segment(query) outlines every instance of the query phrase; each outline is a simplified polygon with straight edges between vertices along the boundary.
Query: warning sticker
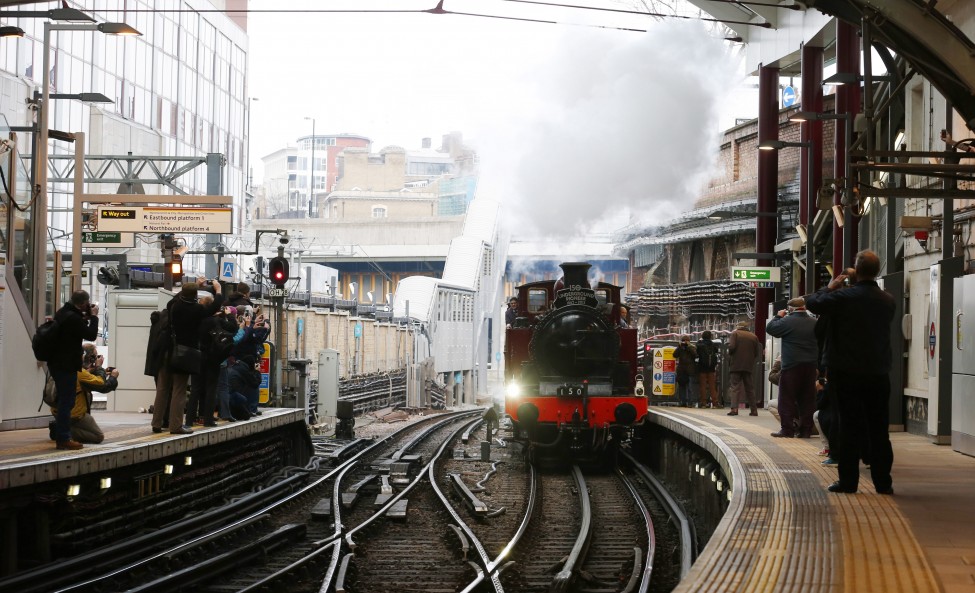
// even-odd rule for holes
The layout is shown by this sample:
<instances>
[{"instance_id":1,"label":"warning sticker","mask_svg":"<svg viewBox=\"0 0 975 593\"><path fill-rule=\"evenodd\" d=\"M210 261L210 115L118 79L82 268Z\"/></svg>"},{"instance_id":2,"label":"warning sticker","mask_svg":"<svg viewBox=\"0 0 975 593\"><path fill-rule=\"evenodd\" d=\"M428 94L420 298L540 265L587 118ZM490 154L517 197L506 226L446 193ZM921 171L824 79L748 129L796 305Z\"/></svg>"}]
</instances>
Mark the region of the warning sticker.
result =
<instances>
[{"instance_id":1,"label":"warning sticker","mask_svg":"<svg viewBox=\"0 0 975 593\"><path fill-rule=\"evenodd\" d=\"M657 396L668 397L673 397L676 393L676 361L673 356L675 349L674 347L667 346L663 347L655 348L653 356L654 360L653 367L654 369L652 393Z\"/></svg>"}]
</instances>

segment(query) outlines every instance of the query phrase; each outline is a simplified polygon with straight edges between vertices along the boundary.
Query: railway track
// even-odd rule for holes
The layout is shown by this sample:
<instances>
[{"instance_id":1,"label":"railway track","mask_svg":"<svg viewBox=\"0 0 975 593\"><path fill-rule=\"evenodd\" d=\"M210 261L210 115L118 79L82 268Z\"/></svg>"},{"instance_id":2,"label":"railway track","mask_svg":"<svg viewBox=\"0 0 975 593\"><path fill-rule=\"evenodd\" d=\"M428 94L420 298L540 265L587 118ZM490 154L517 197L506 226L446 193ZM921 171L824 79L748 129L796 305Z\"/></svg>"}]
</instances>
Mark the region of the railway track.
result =
<instances>
[{"instance_id":1,"label":"railway track","mask_svg":"<svg viewBox=\"0 0 975 593\"><path fill-rule=\"evenodd\" d=\"M275 590L368 593L375 591L571 591L579 593L624 593L671 590L693 561L693 533L679 506L645 467L623 451L619 469L538 472L517 449L521 444L491 448L491 458L481 461L479 445L486 437L483 427L474 430L476 412L440 416L422 426L416 424L377 442L316 440L313 463L288 477L298 485L262 496L260 491L227 503L248 512L222 512L206 521L187 518L197 529L135 558L92 566L73 582L65 580L30 590L86 591L93 590L246 592ZM127 541L112 546L134 546L139 542Z\"/></svg>"},{"instance_id":2,"label":"railway track","mask_svg":"<svg viewBox=\"0 0 975 593\"><path fill-rule=\"evenodd\" d=\"M19 591L85 591L90 590L197 591L212 587L213 591L246 590L248 580L259 582L283 570L295 554L318 558L328 543L328 537L337 538L326 522L309 520L312 510L332 489L333 478L351 466L392 455L406 447L414 447L426 438L437 438L435 434L420 435L435 425L434 433L444 431L447 425L460 423L478 412L439 415L407 427L365 447L363 442L345 444L351 448L316 447L316 454L307 468L295 468L287 478L258 491L237 498L218 508L209 510L152 533L130 538L80 556L21 573L0 583L0 590L15 585Z\"/></svg>"}]
</instances>

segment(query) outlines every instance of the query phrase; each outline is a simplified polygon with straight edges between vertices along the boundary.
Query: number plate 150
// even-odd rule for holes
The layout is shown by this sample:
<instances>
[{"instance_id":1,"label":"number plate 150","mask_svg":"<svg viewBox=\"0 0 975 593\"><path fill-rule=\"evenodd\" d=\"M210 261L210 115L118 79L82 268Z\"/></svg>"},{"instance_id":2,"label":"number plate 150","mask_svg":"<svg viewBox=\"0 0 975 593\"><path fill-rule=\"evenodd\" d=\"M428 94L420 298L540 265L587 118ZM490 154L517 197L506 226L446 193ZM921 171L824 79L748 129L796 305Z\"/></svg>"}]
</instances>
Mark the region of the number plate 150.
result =
<instances>
[{"instance_id":1,"label":"number plate 150","mask_svg":"<svg viewBox=\"0 0 975 593\"><path fill-rule=\"evenodd\" d=\"M584 385L565 385L557 388L557 396L577 397L581 397L586 394L586 389Z\"/></svg>"}]
</instances>

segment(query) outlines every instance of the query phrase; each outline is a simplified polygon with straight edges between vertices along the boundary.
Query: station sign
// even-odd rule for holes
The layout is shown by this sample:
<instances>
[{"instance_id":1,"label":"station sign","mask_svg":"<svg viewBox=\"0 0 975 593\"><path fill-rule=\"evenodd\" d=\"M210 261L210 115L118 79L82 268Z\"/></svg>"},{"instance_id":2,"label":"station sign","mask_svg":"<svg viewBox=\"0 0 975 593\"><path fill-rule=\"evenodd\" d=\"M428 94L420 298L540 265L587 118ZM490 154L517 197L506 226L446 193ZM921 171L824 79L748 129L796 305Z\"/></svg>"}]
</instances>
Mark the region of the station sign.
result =
<instances>
[{"instance_id":1,"label":"station sign","mask_svg":"<svg viewBox=\"0 0 975 593\"><path fill-rule=\"evenodd\" d=\"M732 269L732 279L736 281L755 282L770 282L775 283L781 281L781 269L778 267L750 267L734 266Z\"/></svg>"},{"instance_id":2,"label":"station sign","mask_svg":"<svg viewBox=\"0 0 975 593\"><path fill-rule=\"evenodd\" d=\"M111 232L97 231L87 231L82 233L82 243L83 247L110 247L133 248L135 245L135 237L134 233Z\"/></svg>"},{"instance_id":3,"label":"station sign","mask_svg":"<svg viewBox=\"0 0 975 593\"><path fill-rule=\"evenodd\" d=\"M159 233L203 233L228 234L232 232L232 208L173 207L125 206L100 206L97 210L97 229L102 232Z\"/></svg>"}]
</instances>

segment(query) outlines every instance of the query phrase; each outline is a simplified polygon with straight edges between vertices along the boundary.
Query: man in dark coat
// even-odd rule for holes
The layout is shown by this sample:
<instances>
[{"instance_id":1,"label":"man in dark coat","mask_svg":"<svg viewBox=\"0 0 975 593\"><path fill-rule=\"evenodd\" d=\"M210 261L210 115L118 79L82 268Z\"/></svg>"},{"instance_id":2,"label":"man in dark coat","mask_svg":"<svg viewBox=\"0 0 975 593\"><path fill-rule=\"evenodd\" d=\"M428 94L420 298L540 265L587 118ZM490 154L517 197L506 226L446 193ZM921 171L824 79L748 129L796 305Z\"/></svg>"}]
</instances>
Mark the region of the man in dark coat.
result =
<instances>
[{"instance_id":1,"label":"man in dark coat","mask_svg":"<svg viewBox=\"0 0 975 593\"><path fill-rule=\"evenodd\" d=\"M798 437L809 438L813 431L813 413L815 409L816 383L818 376L818 360L819 352L815 331L816 321L806 313L804 300L800 297L789 301L787 310L781 310L767 322L766 334L781 339L781 372L779 384L778 410L780 417L780 430L770 435L774 437L796 437L795 420L798 424Z\"/></svg>"},{"instance_id":2,"label":"man in dark coat","mask_svg":"<svg viewBox=\"0 0 975 593\"><path fill-rule=\"evenodd\" d=\"M172 335L171 339L177 344L192 348L199 349L199 328L202 321L211 316L219 309L224 299L218 282L213 282L214 300L208 305L204 306L197 302L198 287L196 283L184 284L179 292L167 305ZM193 430L183 424L186 401L186 389L190 375L170 369L169 360L173 352L167 351L158 370L155 400L151 425L154 433L162 432L162 425L166 408L169 408L169 433L174 434L190 434Z\"/></svg>"},{"instance_id":3,"label":"man in dark coat","mask_svg":"<svg viewBox=\"0 0 975 593\"><path fill-rule=\"evenodd\" d=\"M745 322L740 322L735 330L729 336L728 349L730 361L729 367L730 373L729 387L731 403L731 410L728 415L738 415L739 406L742 400L746 400L750 408L750 416L758 416L755 398L753 374L756 365L763 356L764 350L763 346L756 335L748 330L749 324Z\"/></svg>"},{"instance_id":4,"label":"man in dark coat","mask_svg":"<svg viewBox=\"0 0 975 593\"><path fill-rule=\"evenodd\" d=\"M508 300L508 308L505 312L505 318L506 328L512 328L517 318L518 310L517 311L518 304L518 300L513 297Z\"/></svg>"},{"instance_id":5,"label":"man in dark coat","mask_svg":"<svg viewBox=\"0 0 975 593\"><path fill-rule=\"evenodd\" d=\"M78 372L82 369L83 350L82 340L94 341L98 335L98 305L91 304L89 294L85 291L79 290L72 293L71 298L54 316L59 328L58 333L59 338L48 363L48 369L54 380L58 393L55 423L55 436L57 449L75 450L83 448L82 444L71 438L71 415L75 402L75 386Z\"/></svg>"},{"instance_id":6,"label":"man in dark coat","mask_svg":"<svg viewBox=\"0 0 975 593\"><path fill-rule=\"evenodd\" d=\"M866 249L857 254L855 268L857 280L854 285L843 288L847 274L840 274L821 290L806 297L806 306L811 312L830 316L826 344L826 360L829 384L835 389L839 420L839 479L827 488L833 493L855 493L858 488L861 446L860 435L866 433L870 454L871 477L878 494L893 494L891 471L893 455L888 433L890 388L889 373L891 365L890 328L896 306L893 297L880 288L875 280L880 270L880 261L876 253Z\"/></svg>"}]
</instances>

